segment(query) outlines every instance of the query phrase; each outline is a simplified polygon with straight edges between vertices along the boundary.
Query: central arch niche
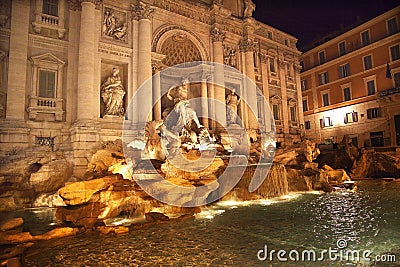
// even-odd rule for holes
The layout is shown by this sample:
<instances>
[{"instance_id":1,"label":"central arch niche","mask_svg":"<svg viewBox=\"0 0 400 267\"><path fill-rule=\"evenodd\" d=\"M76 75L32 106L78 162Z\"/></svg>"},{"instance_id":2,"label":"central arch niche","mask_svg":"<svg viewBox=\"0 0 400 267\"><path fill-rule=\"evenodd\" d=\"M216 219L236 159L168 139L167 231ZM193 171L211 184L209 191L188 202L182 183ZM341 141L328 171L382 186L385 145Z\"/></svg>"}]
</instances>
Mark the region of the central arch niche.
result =
<instances>
[{"instance_id":1,"label":"central arch niche","mask_svg":"<svg viewBox=\"0 0 400 267\"><path fill-rule=\"evenodd\" d=\"M173 35L169 37L163 43L160 50L161 54L165 55L163 63L168 66L172 66L183 63L197 61L201 61L202 57L200 52L196 45L194 44L186 34L181 32L178 32Z\"/></svg>"}]
</instances>

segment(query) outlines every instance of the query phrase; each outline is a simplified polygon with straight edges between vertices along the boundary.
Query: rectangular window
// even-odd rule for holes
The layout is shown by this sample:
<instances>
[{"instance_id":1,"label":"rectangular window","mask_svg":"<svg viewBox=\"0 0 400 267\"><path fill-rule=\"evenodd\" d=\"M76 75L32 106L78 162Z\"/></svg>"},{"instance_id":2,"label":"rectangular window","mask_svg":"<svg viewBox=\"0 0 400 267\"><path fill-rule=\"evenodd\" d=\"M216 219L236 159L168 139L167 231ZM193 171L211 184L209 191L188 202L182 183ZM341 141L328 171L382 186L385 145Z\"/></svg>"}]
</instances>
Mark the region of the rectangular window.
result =
<instances>
[{"instance_id":1,"label":"rectangular window","mask_svg":"<svg viewBox=\"0 0 400 267\"><path fill-rule=\"evenodd\" d=\"M370 108L372 109L367 109L367 118L370 119L378 118L382 117L382 115L381 108Z\"/></svg>"},{"instance_id":2,"label":"rectangular window","mask_svg":"<svg viewBox=\"0 0 400 267\"><path fill-rule=\"evenodd\" d=\"M273 106L273 112L274 120L280 120L279 111L279 105L275 104Z\"/></svg>"},{"instance_id":3,"label":"rectangular window","mask_svg":"<svg viewBox=\"0 0 400 267\"><path fill-rule=\"evenodd\" d=\"M345 124L356 122L358 122L358 113L353 111L354 112L346 113L344 121Z\"/></svg>"},{"instance_id":4,"label":"rectangular window","mask_svg":"<svg viewBox=\"0 0 400 267\"><path fill-rule=\"evenodd\" d=\"M55 98L55 81L56 73L53 71L44 70L40 70L39 73L39 90L38 95L39 97L50 98Z\"/></svg>"},{"instance_id":5,"label":"rectangular window","mask_svg":"<svg viewBox=\"0 0 400 267\"><path fill-rule=\"evenodd\" d=\"M371 68L373 67L372 60L372 56L370 55L363 57L364 69L365 70L373 69Z\"/></svg>"},{"instance_id":6,"label":"rectangular window","mask_svg":"<svg viewBox=\"0 0 400 267\"><path fill-rule=\"evenodd\" d=\"M267 38L271 40L272 40L272 32L268 31L267 34Z\"/></svg>"},{"instance_id":7,"label":"rectangular window","mask_svg":"<svg viewBox=\"0 0 400 267\"><path fill-rule=\"evenodd\" d=\"M399 44L391 47L390 48L391 60L394 61L400 59L400 46Z\"/></svg>"},{"instance_id":8,"label":"rectangular window","mask_svg":"<svg viewBox=\"0 0 400 267\"><path fill-rule=\"evenodd\" d=\"M388 34L391 35L392 35L398 32L399 31L397 22L397 18L395 17L393 18L388 20L387 22Z\"/></svg>"},{"instance_id":9,"label":"rectangular window","mask_svg":"<svg viewBox=\"0 0 400 267\"><path fill-rule=\"evenodd\" d=\"M325 53L325 51L321 51L318 53L319 59L319 63L322 64L326 62Z\"/></svg>"},{"instance_id":10,"label":"rectangular window","mask_svg":"<svg viewBox=\"0 0 400 267\"><path fill-rule=\"evenodd\" d=\"M333 124L330 118L331 117L322 117L324 118L320 119L320 124L321 128L332 126L333 126Z\"/></svg>"},{"instance_id":11,"label":"rectangular window","mask_svg":"<svg viewBox=\"0 0 400 267\"><path fill-rule=\"evenodd\" d=\"M58 0L43 0L43 13L49 15L54 16L58 16Z\"/></svg>"},{"instance_id":12,"label":"rectangular window","mask_svg":"<svg viewBox=\"0 0 400 267\"><path fill-rule=\"evenodd\" d=\"M270 65L270 71L274 73L276 72L275 67L275 62L273 58L271 58L269 59Z\"/></svg>"},{"instance_id":13,"label":"rectangular window","mask_svg":"<svg viewBox=\"0 0 400 267\"><path fill-rule=\"evenodd\" d=\"M339 78L342 78L350 76L350 66L348 62L347 64L340 66L339 66L338 70L339 74Z\"/></svg>"},{"instance_id":14,"label":"rectangular window","mask_svg":"<svg viewBox=\"0 0 400 267\"><path fill-rule=\"evenodd\" d=\"M369 32L367 29L365 32L364 30L361 34L361 38L362 46L366 46L370 44L371 43L370 41L370 37Z\"/></svg>"},{"instance_id":15,"label":"rectangular window","mask_svg":"<svg viewBox=\"0 0 400 267\"><path fill-rule=\"evenodd\" d=\"M302 101L303 105L303 112L305 112L309 110L308 105L308 101L306 100L304 100Z\"/></svg>"},{"instance_id":16,"label":"rectangular window","mask_svg":"<svg viewBox=\"0 0 400 267\"><path fill-rule=\"evenodd\" d=\"M343 89L343 91L344 101L348 101L351 100L351 92L349 87L347 87Z\"/></svg>"},{"instance_id":17,"label":"rectangular window","mask_svg":"<svg viewBox=\"0 0 400 267\"><path fill-rule=\"evenodd\" d=\"M318 75L319 81L319 85L322 85L328 83L328 74L329 73L325 72L323 73L322 73Z\"/></svg>"},{"instance_id":18,"label":"rectangular window","mask_svg":"<svg viewBox=\"0 0 400 267\"><path fill-rule=\"evenodd\" d=\"M295 106L291 106L290 109L290 117L291 121L295 122L296 121L297 121L296 111L296 107Z\"/></svg>"},{"instance_id":19,"label":"rectangular window","mask_svg":"<svg viewBox=\"0 0 400 267\"><path fill-rule=\"evenodd\" d=\"M368 95L374 95L376 92L375 81L373 80L369 80L371 81L367 81L366 86L367 84L367 89Z\"/></svg>"},{"instance_id":20,"label":"rectangular window","mask_svg":"<svg viewBox=\"0 0 400 267\"><path fill-rule=\"evenodd\" d=\"M339 56L345 55L346 53L346 42L344 41L342 42L340 42L338 46L339 46Z\"/></svg>"},{"instance_id":21,"label":"rectangular window","mask_svg":"<svg viewBox=\"0 0 400 267\"><path fill-rule=\"evenodd\" d=\"M304 61L302 60L300 62L301 70L302 72L305 68Z\"/></svg>"},{"instance_id":22,"label":"rectangular window","mask_svg":"<svg viewBox=\"0 0 400 267\"><path fill-rule=\"evenodd\" d=\"M311 129L311 125L310 121L305 121L305 129L307 130Z\"/></svg>"},{"instance_id":23,"label":"rectangular window","mask_svg":"<svg viewBox=\"0 0 400 267\"><path fill-rule=\"evenodd\" d=\"M329 95L330 94L326 93L322 95L323 105L324 106L328 106L330 105L329 100Z\"/></svg>"},{"instance_id":24,"label":"rectangular window","mask_svg":"<svg viewBox=\"0 0 400 267\"><path fill-rule=\"evenodd\" d=\"M301 80L301 87L302 91L304 91L308 89L308 84L307 80Z\"/></svg>"},{"instance_id":25,"label":"rectangular window","mask_svg":"<svg viewBox=\"0 0 400 267\"><path fill-rule=\"evenodd\" d=\"M400 72L397 72L393 74L394 84L395 88L400 88Z\"/></svg>"}]
</instances>

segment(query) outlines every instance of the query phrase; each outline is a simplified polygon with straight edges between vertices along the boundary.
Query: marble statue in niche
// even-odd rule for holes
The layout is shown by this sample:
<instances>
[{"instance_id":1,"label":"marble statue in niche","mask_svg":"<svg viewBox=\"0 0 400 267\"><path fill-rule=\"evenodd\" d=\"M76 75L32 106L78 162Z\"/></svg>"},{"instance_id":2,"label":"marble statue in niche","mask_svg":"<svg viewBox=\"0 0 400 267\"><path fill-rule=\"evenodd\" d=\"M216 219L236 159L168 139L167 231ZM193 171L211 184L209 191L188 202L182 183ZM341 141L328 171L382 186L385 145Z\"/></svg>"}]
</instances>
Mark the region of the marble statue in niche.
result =
<instances>
[{"instance_id":1,"label":"marble statue in niche","mask_svg":"<svg viewBox=\"0 0 400 267\"><path fill-rule=\"evenodd\" d=\"M116 66L112 70L111 75L107 77L101 86L101 96L103 101L105 105L105 110L103 116L110 116L123 117L124 113L124 108L123 99L126 92L122 83L121 77L119 75L119 70Z\"/></svg>"},{"instance_id":2,"label":"marble statue in niche","mask_svg":"<svg viewBox=\"0 0 400 267\"><path fill-rule=\"evenodd\" d=\"M123 13L121 12L115 12L114 10L110 9L106 9L105 14L104 12L103 30L103 34L116 40L126 41L127 33L127 25L125 17Z\"/></svg>"},{"instance_id":3,"label":"marble statue in niche","mask_svg":"<svg viewBox=\"0 0 400 267\"><path fill-rule=\"evenodd\" d=\"M241 99L237 96L236 91L235 89L232 89L230 93L226 96L227 114L227 120L228 124L237 124L237 116L238 118L237 108L241 101Z\"/></svg>"}]
</instances>

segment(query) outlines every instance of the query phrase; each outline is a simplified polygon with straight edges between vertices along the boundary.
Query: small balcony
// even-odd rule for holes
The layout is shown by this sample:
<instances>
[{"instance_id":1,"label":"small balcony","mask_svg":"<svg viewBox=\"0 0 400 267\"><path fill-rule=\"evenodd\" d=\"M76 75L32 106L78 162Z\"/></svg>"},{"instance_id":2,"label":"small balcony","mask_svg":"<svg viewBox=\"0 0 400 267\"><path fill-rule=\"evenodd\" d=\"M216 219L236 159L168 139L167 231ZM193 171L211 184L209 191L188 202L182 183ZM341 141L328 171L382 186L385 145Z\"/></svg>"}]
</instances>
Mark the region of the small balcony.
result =
<instances>
[{"instance_id":1,"label":"small balcony","mask_svg":"<svg viewBox=\"0 0 400 267\"><path fill-rule=\"evenodd\" d=\"M63 99L46 98L34 96L32 96L31 95L28 109L29 119L34 120L38 120L40 116L38 115L43 114L54 114L54 120L57 121L62 121L64 113L63 108Z\"/></svg>"},{"instance_id":2,"label":"small balcony","mask_svg":"<svg viewBox=\"0 0 400 267\"><path fill-rule=\"evenodd\" d=\"M54 16L42 13L38 13L40 14L36 14L36 18L35 22L32 23L34 32L37 33L41 33L42 28L46 28L51 29L57 31L58 37L59 39L63 39L65 34L66 30L64 27L64 21L63 19L56 16Z\"/></svg>"}]
</instances>

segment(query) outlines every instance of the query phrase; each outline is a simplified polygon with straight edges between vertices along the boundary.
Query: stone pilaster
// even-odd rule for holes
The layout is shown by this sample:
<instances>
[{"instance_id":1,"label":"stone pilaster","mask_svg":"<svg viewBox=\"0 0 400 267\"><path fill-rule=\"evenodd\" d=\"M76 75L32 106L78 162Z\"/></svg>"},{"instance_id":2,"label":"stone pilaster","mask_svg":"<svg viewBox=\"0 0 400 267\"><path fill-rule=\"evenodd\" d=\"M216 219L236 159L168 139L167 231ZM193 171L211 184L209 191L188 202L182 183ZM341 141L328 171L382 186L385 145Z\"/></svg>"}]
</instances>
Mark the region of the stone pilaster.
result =
<instances>
[{"instance_id":1,"label":"stone pilaster","mask_svg":"<svg viewBox=\"0 0 400 267\"><path fill-rule=\"evenodd\" d=\"M207 94L209 98L209 99L214 100L215 98L214 82L213 79L212 75L208 75L210 76L207 76L208 88L207 87L208 91ZM211 114L215 114L215 109L215 105L214 101L209 101L208 104L208 109L210 115L212 115L208 117L213 118L214 118L215 115L214 116ZM215 130L216 126L216 124L215 120L209 120L208 126L209 124L209 129L214 130Z\"/></svg>"},{"instance_id":2,"label":"stone pilaster","mask_svg":"<svg viewBox=\"0 0 400 267\"><path fill-rule=\"evenodd\" d=\"M254 67L254 57L255 45L253 40L245 38L240 44L240 50L244 53L245 69L245 75L250 79L246 81L245 87L246 86L245 90L246 94L246 101L248 105L247 117L248 121L246 126L251 129L255 129L259 127L258 118L257 100L256 85L256 81Z\"/></svg>"},{"instance_id":3,"label":"stone pilaster","mask_svg":"<svg viewBox=\"0 0 400 267\"><path fill-rule=\"evenodd\" d=\"M266 100L264 101L268 104L264 107L265 112L264 113L265 125L266 129L264 129L268 132L271 131L272 127L271 119L272 113L271 115L272 112L269 105L269 100L270 96L269 89L268 68L268 58L266 55L260 54L261 62L262 83L263 85L263 94Z\"/></svg>"},{"instance_id":4,"label":"stone pilaster","mask_svg":"<svg viewBox=\"0 0 400 267\"><path fill-rule=\"evenodd\" d=\"M154 120L160 120L162 119L162 115L161 94L161 76L160 72L162 69L161 62L157 61L153 61L152 63L153 75L153 80L152 78L153 86L153 101L154 105L153 108Z\"/></svg>"},{"instance_id":5,"label":"stone pilaster","mask_svg":"<svg viewBox=\"0 0 400 267\"><path fill-rule=\"evenodd\" d=\"M301 127L304 127L304 121L303 106L302 97L301 82L300 75L301 67L299 64L295 64L294 68L296 84L296 89L298 97L296 98L300 99L298 101L298 107L297 114L299 114L298 118L299 120L299 124L303 126Z\"/></svg>"},{"instance_id":6,"label":"stone pilaster","mask_svg":"<svg viewBox=\"0 0 400 267\"><path fill-rule=\"evenodd\" d=\"M208 111L208 94L207 89L208 91L207 84L207 76L203 75L202 77L201 86L201 98L202 106L201 104L202 112L202 124L207 128L209 128L209 124L208 119L209 118Z\"/></svg>"},{"instance_id":7,"label":"stone pilaster","mask_svg":"<svg viewBox=\"0 0 400 267\"><path fill-rule=\"evenodd\" d=\"M28 33L30 9L29 1L25 0L12 1L11 18L10 50L9 53L8 81L7 92L6 118L9 119L24 120L25 114L26 99L27 69L28 38Z\"/></svg>"},{"instance_id":8,"label":"stone pilaster","mask_svg":"<svg viewBox=\"0 0 400 267\"><path fill-rule=\"evenodd\" d=\"M219 105L215 106L215 118L224 129L227 126L226 117L226 109L223 104L225 103L225 98L224 75L224 70L223 66L224 62L223 41L225 38L225 33L216 27L212 29L210 34L213 45L213 57L214 62L219 63L214 70L214 94L215 100L216 100L222 103Z\"/></svg>"}]
</instances>

